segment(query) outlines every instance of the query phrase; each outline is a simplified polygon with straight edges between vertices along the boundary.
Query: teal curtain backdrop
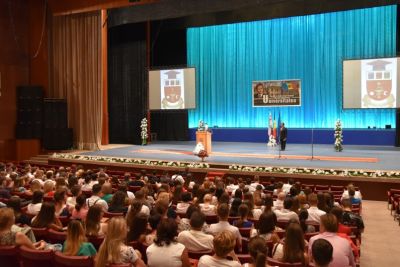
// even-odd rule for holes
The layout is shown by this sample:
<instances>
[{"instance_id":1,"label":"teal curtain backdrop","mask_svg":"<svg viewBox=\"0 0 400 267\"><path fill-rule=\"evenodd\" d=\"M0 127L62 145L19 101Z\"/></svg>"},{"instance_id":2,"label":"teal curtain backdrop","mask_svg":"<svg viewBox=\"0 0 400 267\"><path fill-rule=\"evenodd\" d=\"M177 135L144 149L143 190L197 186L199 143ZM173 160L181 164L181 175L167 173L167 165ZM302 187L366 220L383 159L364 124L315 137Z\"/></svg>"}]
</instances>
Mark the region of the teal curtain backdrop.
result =
<instances>
[{"instance_id":1,"label":"teal curtain backdrop","mask_svg":"<svg viewBox=\"0 0 400 267\"><path fill-rule=\"evenodd\" d=\"M278 113L289 128L334 128L336 119L341 119L345 128L366 128L370 126L382 127L386 124L395 125L395 109L342 110L342 60L352 59L396 56L396 6L383 7L305 16L207 27L191 28L187 30L187 45L188 65L196 67L197 73L196 109L189 111L189 127L196 127L200 118L211 126L228 127L267 127L269 112L278 120ZM281 79L301 79L302 87L302 105L297 107L253 108L251 85L252 80L278 80Z\"/></svg>"}]
</instances>

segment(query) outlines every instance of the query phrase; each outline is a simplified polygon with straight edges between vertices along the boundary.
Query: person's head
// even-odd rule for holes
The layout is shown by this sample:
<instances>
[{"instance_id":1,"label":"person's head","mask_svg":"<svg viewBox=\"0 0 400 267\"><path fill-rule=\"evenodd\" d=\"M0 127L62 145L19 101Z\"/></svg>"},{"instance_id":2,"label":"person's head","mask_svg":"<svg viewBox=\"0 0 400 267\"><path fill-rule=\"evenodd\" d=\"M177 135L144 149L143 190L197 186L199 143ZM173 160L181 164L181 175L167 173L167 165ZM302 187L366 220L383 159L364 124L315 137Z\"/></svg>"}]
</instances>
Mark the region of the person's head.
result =
<instances>
[{"instance_id":1,"label":"person's head","mask_svg":"<svg viewBox=\"0 0 400 267\"><path fill-rule=\"evenodd\" d=\"M273 204L273 199L272 195L268 193L268 194L265 195L264 202L265 207L264 209L265 211L269 211L272 210Z\"/></svg>"},{"instance_id":2,"label":"person's head","mask_svg":"<svg viewBox=\"0 0 400 267\"><path fill-rule=\"evenodd\" d=\"M87 205L86 202L86 196L83 194L79 195L76 199L76 202L75 209L79 212L81 208L85 207Z\"/></svg>"},{"instance_id":3,"label":"person's head","mask_svg":"<svg viewBox=\"0 0 400 267\"><path fill-rule=\"evenodd\" d=\"M96 236L98 235L100 228L100 222L103 216L103 211L102 206L98 205L94 205L89 208L86 219L85 224L86 222L86 233L87 235Z\"/></svg>"},{"instance_id":4,"label":"person's head","mask_svg":"<svg viewBox=\"0 0 400 267\"><path fill-rule=\"evenodd\" d=\"M330 212L332 214L335 216L339 224L342 220L343 214L343 209L340 207L336 207L336 206L332 208Z\"/></svg>"},{"instance_id":5,"label":"person's head","mask_svg":"<svg viewBox=\"0 0 400 267\"><path fill-rule=\"evenodd\" d=\"M249 252L249 253L252 258L255 267L265 267L266 265L266 258L268 254L268 247L266 243L264 238L257 236L253 237L249 240L248 248Z\"/></svg>"},{"instance_id":6,"label":"person's head","mask_svg":"<svg viewBox=\"0 0 400 267\"><path fill-rule=\"evenodd\" d=\"M54 199L55 203L59 203L64 204L66 200L66 191L64 190L61 189L57 190L54 194Z\"/></svg>"},{"instance_id":7,"label":"person's head","mask_svg":"<svg viewBox=\"0 0 400 267\"><path fill-rule=\"evenodd\" d=\"M190 192L183 192L181 196L182 203L183 202L187 203L190 202L192 200L192 196Z\"/></svg>"},{"instance_id":8,"label":"person's head","mask_svg":"<svg viewBox=\"0 0 400 267\"><path fill-rule=\"evenodd\" d=\"M50 192L54 190L54 182L52 180L48 180L44 183L43 188L44 193L46 193Z\"/></svg>"},{"instance_id":9,"label":"person's head","mask_svg":"<svg viewBox=\"0 0 400 267\"><path fill-rule=\"evenodd\" d=\"M285 200L286 196L287 195L283 192L279 192L277 198L278 200L283 201Z\"/></svg>"},{"instance_id":10,"label":"person's head","mask_svg":"<svg viewBox=\"0 0 400 267\"><path fill-rule=\"evenodd\" d=\"M353 187L351 187L348 191L349 196L350 198L354 198L355 194L355 191Z\"/></svg>"},{"instance_id":11,"label":"person's head","mask_svg":"<svg viewBox=\"0 0 400 267\"><path fill-rule=\"evenodd\" d=\"M293 197L297 196L299 192L298 191L296 187L292 186L290 189L289 193L291 197Z\"/></svg>"},{"instance_id":12,"label":"person's head","mask_svg":"<svg viewBox=\"0 0 400 267\"><path fill-rule=\"evenodd\" d=\"M193 205L190 205L186 211L185 216L190 219L193 213L197 211L200 212L200 210L198 206L191 204Z\"/></svg>"},{"instance_id":13,"label":"person's head","mask_svg":"<svg viewBox=\"0 0 400 267\"><path fill-rule=\"evenodd\" d=\"M107 234L104 240L99 249L96 259L96 267L105 267L107 263L112 263L121 262L121 247L124 243L127 233L127 227L125 219L122 217L114 217L109 220L107 230Z\"/></svg>"},{"instance_id":14,"label":"person's head","mask_svg":"<svg viewBox=\"0 0 400 267\"><path fill-rule=\"evenodd\" d=\"M205 222L205 215L202 213L198 211L194 211L196 212L193 212L190 218L190 224L192 229L197 230L201 230Z\"/></svg>"},{"instance_id":15,"label":"person's head","mask_svg":"<svg viewBox=\"0 0 400 267\"><path fill-rule=\"evenodd\" d=\"M11 208L1 208L0 211L0 231L11 229L11 228L15 221L14 212Z\"/></svg>"},{"instance_id":16,"label":"person's head","mask_svg":"<svg viewBox=\"0 0 400 267\"><path fill-rule=\"evenodd\" d=\"M351 200L349 199L343 199L341 202L341 203L343 207L343 209L350 210L351 210L352 206Z\"/></svg>"},{"instance_id":17,"label":"person's head","mask_svg":"<svg viewBox=\"0 0 400 267\"><path fill-rule=\"evenodd\" d=\"M275 230L275 227L277 219L275 213L271 211L267 211L262 213L259 218L258 229L259 234L265 234L270 233Z\"/></svg>"},{"instance_id":18,"label":"person's head","mask_svg":"<svg viewBox=\"0 0 400 267\"><path fill-rule=\"evenodd\" d=\"M224 203L228 204L229 202L229 194L225 192L223 193L222 193L220 197L218 199L218 203L220 204Z\"/></svg>"},{"instance_id":19,"label":"person's head","mask_svg":"<svg viewBox=\"0 0 400 267\"><path fill-rule=\"evenodd\" d=\"M242 199L243 195L243 193L241 189L236 189L235 191L234 198L237 198Z\"/></svg>"},{"instance_id":20,"label":"person's head","mask_svg":"<svg viewBox=\"0 0 400 267\"><path fill-rule=\"evenodd\" d=\"M335 215L327 213L327 214L322 215L320 218L320 232L329 232L336 233L338 230L338 222L336 217L335 216Z\"/></svg>"},{"instance_id":21,"label":"person's head","mask_svg":"<svg viewBox=\"0 0 400 267\"><path fill-rule=\"evenodd\" d=\"M282 122L281 125L282 128L285 127L285 123Z\"/></svg>"},{"instance_id":22,"label":"person's head","mask_svg":"<svg viewBox=\"0 0 400 267\"><path fill-rule=\"evenodd\" d=\"M283 261L291 263L300 262L304 263L305 261L304 255L305 249L304 233L300 225L296 222L292 222L287 225L286 230L286 234L285 241L283 247Z\"/></svg>"},{"instance_id":23,"label":"person's head","mask_svg":"<svg viewBox=\"0 0 400 267\"><path fill-rule=\"evenodd\" d=\"M138 241L140 237L146 233L147 225L148 221L148 217L146 214L142 213L138 213L133 219L128 226L129 230L127 237L128 242L134 241Z\"/></svg>"},{"instance_id":24,"label":"person's head","mask_svg":"<svg viewBox=\"0 0 400 267\"><path fill-rule=\"evenodd\" d=\"M126 196L124 192L118 191L113 195L113 196L111 200L110 206L115 207L124 207L125 203L125 200Z\"/></svg>"},{"instance_id":25,"label":"person's head","mask_svg":"<svg viewBox=\"0 0 400 267\"><path fill-rule=\"evenodd\" d=\"M248 205L244 204L241 204L238 209L238 214L242 219L246 219L248 217L249 213L249 209Z\"/></svg>"},{"instance_id":26,"label":"person's head","mask_svg":"<svg viewBox=\"0 0 400 267\"><path fill-rule=\"evenodd\" d=\"M93 195L97 195L101 192L102 188L102 185L98 184L94 184L92 188L92 193Z\"/></svg>"},{"instance_id":27,"label":"person's head","mask_svg":"<svg viewBox=\"0 0 400 267\"><path fill-rule=\"evenodd\" d=\"M31 192L40 191L41 189L41 185L39 181L37 180L33 180L31 183L30 188Z\"/></svg>"},{"instance_id":28,"label":"person's head","mask_svg":"<svg viewBox=\"0 0 400 267\"><path fill-rule=\"evenodd\" d=\"M316 267L327 267L329 264L333 259L333 247L330 242L325 239L320 238L320 239L315 240L312 245L312 256L314 263Z\"/></svg>"},{"instance_id":29,"label":"person's head","mask_svg":"<svg viewBox=\"0 0 400 267\"><path fill-rule=\"evenodd\" d=\"M225 204L220 204L217 209L217 214L221 222L222 221L226 221L228 219L229 213L229 207L228 205L224 203Z\"/></svg>"},{"instance_id":30,"label":"person's head","mask_svg":"<svg viewBox=\"0 0 400 267\"><path fill-rule=\"evenodd\" d=\"M81 193L81 186L79 185L75 185L71 188L71 192L72 196L76 197L80 195Z\"/></svg>"},{"instance_id":31,"label":"person's head","mask_svg":"<svg viewBox=\"0 0 400 267\"><path fill-rule=\"evenodd\" d=\"M148 222L150 226L153 231L156 230L162 218L162 216L160 214L156 213L152 215L151 215L148 220Z\"/></svg>"},{"instance_id":32,"label":"person's head","mask_svg":"<svg viewBox=\"0 0 400 267\"><path fill-rule=\"evenodd\" d=\"M20 213L21 213L21 201L20 197L16 196L12 196L8 201L7 206L10 208L12 208L16 215Z\"/></svg>"},{"instance_id":33,"label":"person's head","mask_svg":"<svg viewBox=\"0 0 400 267\"><path fill-rule=\"evenodd\" d=\"M299 202L300 208L304 208L308 203L307 202L307 198L305 194L301 193L302 194L298 194L297 197L297 198Z\"/></svg>"},{"instance_id":34,"label":"person's head","mask_svg":"<svg viewBox=\"0 0 400 267\"><path fill-rule=\"evenodd\" d=\"M289 197L286 197L283 204L284 209L290 210L292 208L293 204L293 198Z\"/></svg>"},{"instance_id":35,"label":"person's head","mask_svg":"<svg viewBox=\"0 0 400 267\"><path fill-rule=\"evenodd\" d=\"M225 231L219 232L214 238L213 242L215 254L219 257L224 258L235 248L236 242L235 236L230 232L226 230Z\"/></svg>"},{"instance_id":36,"label":"person's head","mask_svg":"<svg viewBox=\"0 0 400 267\"><path fill-rule=\"evenodd\" d=\"M42 228L48 228L53 222L54 224L55 216L55 206L53 202L44 202L42 205L40 210L37 216L33 222L32 221L32 225L33 227Z\"/></svg>"},{"instance_id":37,"label":"person's head","mask_svg":"<svg viewBox=\"0 0 400 267\"><path fill-rule=\"evenodd\" d=\"M264 85L261 83L257 83L255 87L257 95L258 94L263 94L264 92Z\"/></svg>"},{"instance_id":38,"label":"person's head","mask_svg":"<svg viewBox=\"0 0 400 267\"><path fill-rule=\"evenodd\" d=\"M174 242L176 237L178 233L177 230L178 230L177 223L172 219L163 219L159 224L157 230L157 236L154 242L157 246L162 246L166 245L167 246Z\"/></svg>"},{"instance_id":39,"label":"person's head","mask_svg":"<svg viewBox=\"0 0 400 267\"><path fill-rule=\"evenodd\" d=\"M308 195L308 199L309 205L314 207L318 205L318 199L316 194L314 193L312 193Z\"/></svg>"},{"instance_id":40,"label":"person's head","mask_svg":"<svg viewBox=\"0 0 400 267\"><path fill-rule=\"evenodd\" d=\"M77 220L71 220L68 225L67 234L64 251L63 254L70 256L77 256L77 254L83 242L86 242L85 230L84 229L81 222Z\"/></svg>"},{"instance_id":41,"label":"person's head","mask_svg":"<svg viewBox=\"0 0 400 267\"><path fill-rule=\"evenodd\" d=\"M211 203L212 199L212 195L210 194L205 194L204 199L203 198L204 203Z\"/></svg>"}]
</instances>

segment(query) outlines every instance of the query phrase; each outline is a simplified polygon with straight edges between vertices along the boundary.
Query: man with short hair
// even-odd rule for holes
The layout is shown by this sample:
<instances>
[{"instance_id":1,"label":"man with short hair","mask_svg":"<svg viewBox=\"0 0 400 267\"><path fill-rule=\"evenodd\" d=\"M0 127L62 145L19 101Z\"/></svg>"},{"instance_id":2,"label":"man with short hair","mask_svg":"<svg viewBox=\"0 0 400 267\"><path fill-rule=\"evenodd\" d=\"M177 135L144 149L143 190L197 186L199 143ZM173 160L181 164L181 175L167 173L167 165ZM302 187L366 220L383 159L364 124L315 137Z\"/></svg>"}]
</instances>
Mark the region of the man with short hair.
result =
<instances>
[{"instance_id":1,"label":"man with short hair","mask_svg":"<svg viewBox=\"0 0 400 267\"><path fill-rule=\"evenodd\" d=\"M326 240L321 238L314 241L312 248L312 255L313 255L312 259L314 263L315 267L328 267L333 258L333 248L331 244Z\"/></svg>"},{"instance_id":2,"label":"man with short hair","mask_svg":"<svg viewBox=\"0 0 400 267\"><path fill-rule=\"evenodd\" d=\"M214 235L222 231L227 230L232 233L233 233L236 239L240 249L241 247L241 238L242 238L238 228L229 224L228 220L229 212L229 208L228 204L224 203L218 206L217 211L218 219L219 217L219 222L214 224L211 224L208 230L208 232Z\"/></svg>"},{"instance_id":3,"label":"man with short hair","mask_svg":"<svg viewBox=\"0 0 400 267\"><path fill-rule=\"evenodd\" d=\"M308 201L310 206L308 209L308 213L309 215L307 221L316 222L316 223L320 223L320 217L326 213L325 211L321 210L317 207L318 203L318 199L316 194L315 193L311 193L308 197Z\"/></svg>"},{"instance_id":4,"label":"man with short hair","mask_svg":"<svg viewBox=\"0 0 400 267\"><path fill-rule=\"evenodd\" d=\"M283 208L282 210L274 210L275 215L276 213L277 219L278 220L288 221L291 219L295 219L293 220L299 221L299 218L296 212L289 210L292 208L293 202L293 198L291 197L286 197L284 201Z\"/></svg>"},{"instance_id":5,"label":"man with short hair","mask_svg":"<svg viewBox=\"0 0 400 267\"><path fill-rule=\"evenodd\" d=\"M363 220L361 216L353 212L352 211L352 205L350 199L343 199L341 203L343 207L342 222L344 225L351 226L356 226L361 233L364 229L364 225Z\"/></svg>"},{"instance_id":6,"label":"man with short hair","mask_svg":"<svg viewBox=\"0 0 400 267\"><path fill-rule=\"evenodd\" d=\"M354 267L356 266L353 253L349 242L345 239L337 235L338 225L336 217L332 214L326 214L321 216L320 230L320 234L317 235L311 238L308 245L309 249L309 255L313 257L312 251L313 243L317 240L321 238L327 240L332 244L333 248L333 259L329 266L350 266Z\"/></svg>"},{"instance_id":7,"label":"man with short hair","mask_svg":"<svg viewBox=\"0 0 400 267\"><path fill-rule=\"evenodd\" d=\"M286 197L286 194L284 192L280 192L278 195L277 200L276 199L273 203L273 206L275 210L282 210L283 208L283 204Z\"/></svg>"},{"instance_id":8,"label":"man with short hair","mask_svg":"<svg viewBox=\"0 0 400 267\"><path fill-rule=\"evenodd\" d=\"M205 215L202 213L197 211L191 214L190 222L191 230L186 230L179 233L178 238L178 242L184 245L190 251L196 252L203 251L213 251L213 241L214 237L212 235L206 234L202 231L203 226L205 222Z\"/></svg>"},{"instance_id":9,"label":"man with short hair","mask_svg":"<svg viewBox=\"0 0 400 267\"><path fill-rule=\"evenodd\" d=\"M94 184L92 188L92 196L86 200L86 202L89 209L92 206L97 204L102 206L104 212L107 212L108 210L108 205L106 201L100 198L99 194L100 195L102 187L100 184Z\"/></svg>"}]
</instances>

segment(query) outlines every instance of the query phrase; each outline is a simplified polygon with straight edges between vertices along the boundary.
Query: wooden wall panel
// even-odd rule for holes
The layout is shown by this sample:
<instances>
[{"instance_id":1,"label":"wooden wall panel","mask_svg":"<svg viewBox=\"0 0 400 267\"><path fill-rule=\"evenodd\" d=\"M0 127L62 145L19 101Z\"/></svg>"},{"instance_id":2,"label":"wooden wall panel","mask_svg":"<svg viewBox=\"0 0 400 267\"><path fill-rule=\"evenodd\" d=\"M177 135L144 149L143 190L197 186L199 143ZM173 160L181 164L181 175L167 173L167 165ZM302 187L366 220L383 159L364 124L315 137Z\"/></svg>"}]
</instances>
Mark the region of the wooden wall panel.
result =
<instances>
[{"instance_id":1,"label":"wooden wall panel","mask_svg":"<svg viewBox=\"0 0 400 267\"><path fill-rule=\"evenodd\" d=\"M12 1L4 0L0 0L0 73L1 77L0 100L0 160L9 159L14 159L15 155L15 143L13 140L15 137L16 113L16 85L29 84L29 69L28 46L28 33L29 31L27 17L28 19L28 8L25 0L16 0Z\"/></svg>"}]
</instances>

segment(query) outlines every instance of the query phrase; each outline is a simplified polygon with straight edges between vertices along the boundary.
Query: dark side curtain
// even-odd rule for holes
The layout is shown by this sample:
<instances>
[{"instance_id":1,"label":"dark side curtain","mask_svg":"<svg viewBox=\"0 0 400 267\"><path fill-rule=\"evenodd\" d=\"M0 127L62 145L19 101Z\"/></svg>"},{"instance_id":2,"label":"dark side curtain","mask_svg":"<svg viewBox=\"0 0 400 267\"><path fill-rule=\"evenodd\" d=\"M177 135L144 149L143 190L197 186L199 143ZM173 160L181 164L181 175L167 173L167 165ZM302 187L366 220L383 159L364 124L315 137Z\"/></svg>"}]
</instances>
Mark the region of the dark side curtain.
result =
<instances>
[{"instance_id":1,"label":"dark side curtain","mask_svg":"<svg viewBox=\"0 0 400 267\"><path fill-rule=\"evenodd\" d=\"M187 141L189 137L188 136L188 114L187 110L175 111L168 111L165 110L161 111L151 111L151 133L157 133L157 139L164 141Z\"/></svg>"},{"instance_id":2,"label":"dark side curtain","mask_svg":"<svg viewBox=\"0 0 400 267\"><path fill-rule=\"evenodd\" d=\"M148 99L147 92L146 42L145 35L145 24L131 24L127 25L115 27L109 29L109 55L108 67L109 73L108 96L109 118L109 135L110 143L131 144L141 144L140 131L140 122L146 115Z\"/></svg>"}]
</instances>

